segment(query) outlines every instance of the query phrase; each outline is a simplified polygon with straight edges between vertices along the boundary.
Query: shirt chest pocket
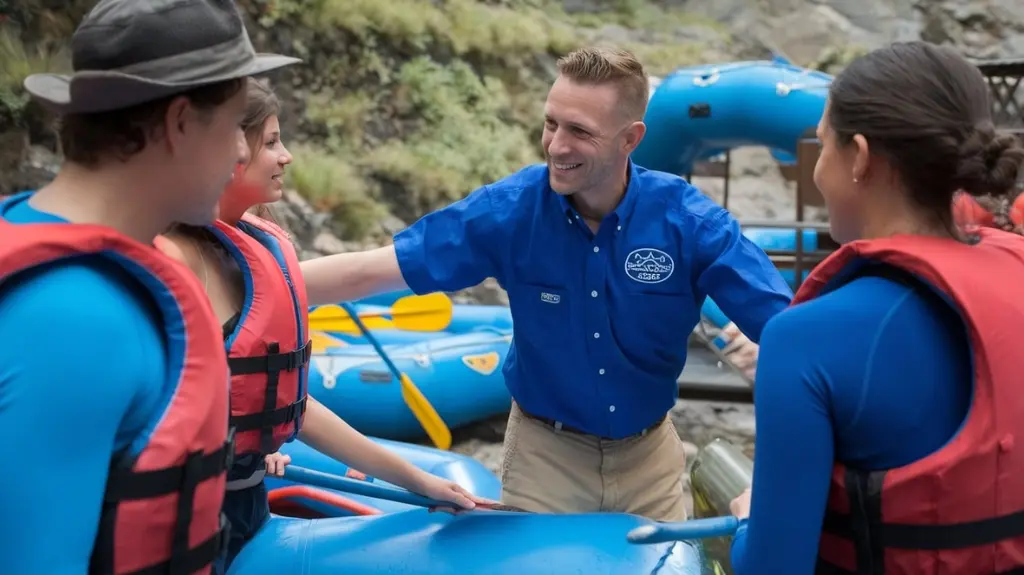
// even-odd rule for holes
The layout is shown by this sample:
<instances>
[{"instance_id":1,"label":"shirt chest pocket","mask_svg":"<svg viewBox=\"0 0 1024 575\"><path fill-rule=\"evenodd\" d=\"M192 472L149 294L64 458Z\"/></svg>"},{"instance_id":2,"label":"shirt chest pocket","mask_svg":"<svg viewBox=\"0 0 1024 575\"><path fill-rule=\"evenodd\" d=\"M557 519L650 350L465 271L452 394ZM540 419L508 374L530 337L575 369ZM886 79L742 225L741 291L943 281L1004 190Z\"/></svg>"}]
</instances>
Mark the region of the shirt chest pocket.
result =
<instances>
[{"instance_id":1,"label":"shirt chest pocket","mask_svg":"<svg viewBox=\"0 0 1024 575\"><path fill-rule=\"evenodd\" d=\"M569 332L571 322L569 293L567 288L533 283L519 283L510 287L508 291L518 345L523 344L538 346L549 346L560 342L564 344L566 336Z\"/></svg>"},{"instance_id":2,"label":"shirt chest pocket","mask_svg":"<svg viewBox=\"0 0 1024 575\"><path fill-rule=\"evenodd\" d=\"M621 316L616 318L616 330L621 336L619 340L627 355L642 363L652 362L656 364L677 361L685 349L691 331L697 320L699 312L690 291L668 292L639 288L622 293Z\"/></svg>"}]
</instances>

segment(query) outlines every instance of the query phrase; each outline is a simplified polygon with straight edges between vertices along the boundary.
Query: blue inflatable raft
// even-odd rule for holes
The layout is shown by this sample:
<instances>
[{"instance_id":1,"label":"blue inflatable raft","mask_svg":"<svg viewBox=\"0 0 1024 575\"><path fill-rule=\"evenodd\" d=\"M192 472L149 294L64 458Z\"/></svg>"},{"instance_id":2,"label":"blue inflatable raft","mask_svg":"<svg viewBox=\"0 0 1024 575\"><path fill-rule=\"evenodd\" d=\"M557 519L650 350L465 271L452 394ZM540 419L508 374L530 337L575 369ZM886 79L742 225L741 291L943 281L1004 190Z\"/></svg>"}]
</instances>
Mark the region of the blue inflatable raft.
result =
<instances>
[{"instance_id":1,"label":"blue inflatable raft","mask_svg":"<svg viewBox=\"0 0 1024 575\"><path fill-rule=\"evenodd\" d=\"M684 175L691 173L695 162L710 158L730 149L745 146L761 146L769 148L776 160L783 164L794 164L799 139L819 122L833 77L821 72L795 66L781 59L766 61L750 61L693 66L679 69L664 78L651 95L645 117L647 133L631 157L636 163L649 169Z\"/></svg>"},{"instance_id":2,"label":"blue inflatable raft","mask_svg":"<svg viewBox=\"0 0 1024 575\"><path fill-rule=\"evenodd\" d=\"M415 466L429 473L455 482L477 496L495 500L500 499L501 487L499 479L481 463L468 456L424 446L404 443L370 437L373 441L387 448ZM352 470L346 465L319 452L298 440L283 445L279 452L290 456L292 465L341 476L345 476L353 471L359 479L385 485L392 485L380 479L358 475L359 470ZM336 506L316 498L298 495L289 497L290 502L314 512L316 516L331 517L354 515L352 510ZM347 493L333 492L341 496L384 513L392 513L416 508L408 504ZM265 481L269 491L299 485L286 479L267 475Z\"/></svg>"},{"instance_id":3,"label":"blue inflatable raft","mask_svg":"<svg viewBox=\"0 0 1024 575\"><path fill-rule=\"evenodd\" d=\"M710 575L702 544L678 542L635 546L625 539L628 531L651 522L633 515L611 513L561 515L520 513L503 511L476 511L456 516L419 509L391 514L345 518L307 519L273 516L237 556L228 573L242 575L337 575L377 575L383 573L401 573L407 575L508 575L535 574L638 575Z\"/></svg>"},{"instance_id":4,"label":"blue inflatable raft","mask_svg":"<svg viewBox=\"0 0 1024 575\"><path fill-rule=\"evenodd\" d=\"M511 330L479 326L471 331L402 344L383 344L385 351L400 371L408 375L451 429L506 413L512 403L501 372L512 338ZM426 434L403 399L400 385L371 345L348 345L330 348L311 357L308 393L364 434L389 439L409 440L421 438Z\"/></svg>"}]
</instances>

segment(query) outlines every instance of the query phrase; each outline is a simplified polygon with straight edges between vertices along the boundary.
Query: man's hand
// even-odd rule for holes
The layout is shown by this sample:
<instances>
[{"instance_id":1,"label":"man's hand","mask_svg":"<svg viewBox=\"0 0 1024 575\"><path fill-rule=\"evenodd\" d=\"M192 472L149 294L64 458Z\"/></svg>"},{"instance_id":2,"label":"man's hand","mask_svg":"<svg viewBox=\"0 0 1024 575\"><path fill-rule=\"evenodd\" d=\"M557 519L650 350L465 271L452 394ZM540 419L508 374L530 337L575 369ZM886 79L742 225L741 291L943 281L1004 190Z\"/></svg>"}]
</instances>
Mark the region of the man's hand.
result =
<instances>
[{"instance_id":1,"label":"man's hand","mask_svg":"<svg viewBox=\"0 0 1024 575\"><path fill-rule=\"evenodd\" d=\"M753 380L755 375L759 349L759 345L753 342L741 332L735 323L729 323L720 334L729 342L722 351L729 360L749 378Z\"/></svg>"},{"instance_id":2,"label":"man's hand","mask_svg":"<svg viewBox=\"0 0 1024 575\"><path fill-rule=\"evenodd\" d=\"M749 517L751 504L751 489L747 487L740 495L730 502L730 510L732 514L741 520Z\"/></svg>"}]
</instances>

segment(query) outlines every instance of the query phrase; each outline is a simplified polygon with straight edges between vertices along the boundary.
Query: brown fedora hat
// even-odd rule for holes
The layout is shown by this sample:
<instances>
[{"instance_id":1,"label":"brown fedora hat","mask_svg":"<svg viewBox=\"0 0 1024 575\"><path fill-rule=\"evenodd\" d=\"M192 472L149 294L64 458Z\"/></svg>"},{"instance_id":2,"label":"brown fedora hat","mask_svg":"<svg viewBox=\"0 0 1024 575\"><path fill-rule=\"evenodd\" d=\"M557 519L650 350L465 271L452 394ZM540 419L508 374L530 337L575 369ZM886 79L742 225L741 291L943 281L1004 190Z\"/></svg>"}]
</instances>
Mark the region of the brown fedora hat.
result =
<instances>
[{"instance_id":1,"label":"brown fedora hat","mask_svg":"<svg viewBox=\"0 0 1024 575\"><path fill-rule=\"evenodd\" d=\"M44 106L61 114L95 113L127 108L206 85L260 74L302 61L296 58L273 54L257 54L253 48L237 6L233 0L101 0L89 13L76 30L71 41L73 75L33 74L24 81L25 89Z\"/></svg>"}]
</instances>

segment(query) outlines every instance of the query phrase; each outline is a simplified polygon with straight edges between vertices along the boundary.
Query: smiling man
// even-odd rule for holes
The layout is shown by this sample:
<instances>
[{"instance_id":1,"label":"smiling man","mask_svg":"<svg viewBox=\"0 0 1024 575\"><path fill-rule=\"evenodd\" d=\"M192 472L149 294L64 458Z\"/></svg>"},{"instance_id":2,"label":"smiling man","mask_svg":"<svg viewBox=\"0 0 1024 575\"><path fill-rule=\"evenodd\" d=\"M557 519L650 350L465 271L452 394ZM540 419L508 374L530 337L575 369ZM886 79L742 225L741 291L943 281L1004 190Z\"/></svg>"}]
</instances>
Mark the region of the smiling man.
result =
<instances>
[{"instance_id":1,"label":"smiling man","mask_svg":"<svg viewBox=\"0 0 1024 575\"><path fill-rule=\"evenodd\" d=\"M684 520L685 504L681 481L685 466L683 445L667 415L677 396L677 378L686 361L688 337L699 319L700 305L708 294L754 343L766 321L788 305L793 294L762 250L746 239L729 213L678 176L643 169L628 158L643 137L649 82L641 64L628 52L585 47L562 58L546 103L542 144L548 160L478 189L462 200L426 216L395 236L394 246L310 260L302 264L311 303L327 303L407 287L418 293L464 289L494 276L509 293L515 336L503 371L514 402L508 424L502 470L502 502L536 512L630 512L658 520Z\"/></svg>"}]
</instances>

